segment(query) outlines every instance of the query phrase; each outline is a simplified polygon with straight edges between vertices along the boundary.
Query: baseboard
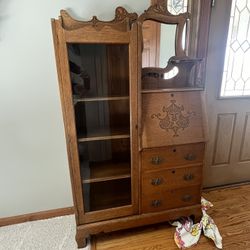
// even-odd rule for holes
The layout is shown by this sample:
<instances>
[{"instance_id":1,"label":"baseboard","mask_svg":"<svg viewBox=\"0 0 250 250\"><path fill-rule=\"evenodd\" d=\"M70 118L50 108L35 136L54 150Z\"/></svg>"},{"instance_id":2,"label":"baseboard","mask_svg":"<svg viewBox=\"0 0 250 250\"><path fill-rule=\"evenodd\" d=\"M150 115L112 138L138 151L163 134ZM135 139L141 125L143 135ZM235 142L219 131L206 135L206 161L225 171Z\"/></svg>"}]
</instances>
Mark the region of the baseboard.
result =
<instances>
[{"instance_id":1,"label":"baseboard","mask_svg":"<svg viewBox=\"0 0 250 250\"><path fill-rule=\"evenodd\" d=\"M62 208L45 211L38 212L21 215L15 216L10 217L0 218L0 227L14 224L23 223L25 222L38 220L47 219L60 216L70 215L75 213L74 207L65 207L67 208Z\"/></svg>"}]
</instances>

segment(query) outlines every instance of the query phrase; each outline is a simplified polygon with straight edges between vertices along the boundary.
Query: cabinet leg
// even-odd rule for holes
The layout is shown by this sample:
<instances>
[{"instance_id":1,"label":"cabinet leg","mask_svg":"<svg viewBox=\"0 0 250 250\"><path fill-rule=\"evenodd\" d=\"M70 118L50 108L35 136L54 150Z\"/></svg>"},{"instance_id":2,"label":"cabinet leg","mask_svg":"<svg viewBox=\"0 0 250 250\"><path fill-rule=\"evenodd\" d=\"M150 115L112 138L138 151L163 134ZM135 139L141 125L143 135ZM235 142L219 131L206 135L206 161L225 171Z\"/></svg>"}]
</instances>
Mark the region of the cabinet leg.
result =
<instances>
[{"instance_id":1,"label":"cabinet leg","mask_svg":"<svg viewBox=\"0 0 250 250\"><path fill-rule=\"evenodd\" d=\"M76 239L78 249L79 248L85 248L87 245L87 239L85 238L83 239Z\"/></svg>"},{"instance_id":2,"label":"cabinet leg","mask_svg":"<svg viewBox=\"0 0 250 250\"><path fill-rule=\"evenodd\" d=\"M79 236L77 233L75 238L77 243L77 247L80 248L85 248L87 245L87 238Z\"/></svg>"}]
</instances>

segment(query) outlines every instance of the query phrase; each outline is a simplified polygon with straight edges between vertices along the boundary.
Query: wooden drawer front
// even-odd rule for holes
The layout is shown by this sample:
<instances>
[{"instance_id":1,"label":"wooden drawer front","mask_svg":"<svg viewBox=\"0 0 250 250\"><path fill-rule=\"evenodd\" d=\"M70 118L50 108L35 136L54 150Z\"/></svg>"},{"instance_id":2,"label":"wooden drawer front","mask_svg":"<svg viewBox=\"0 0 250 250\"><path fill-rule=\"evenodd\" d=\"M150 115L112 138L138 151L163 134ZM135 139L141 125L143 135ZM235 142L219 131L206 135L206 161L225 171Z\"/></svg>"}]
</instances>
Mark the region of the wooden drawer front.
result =
<instances>
[{"instance_id":1,"label":"wooden drawer front","mask_svg":"<svg viewBox=\"0 0 250 250\"><path fill-rule=\"evenodd\" d=\"M183 165L197 163L203 163L205 144L203 143L199 143L195 144L189 144L176 146L172 146L161 148L142 150L142 171L153 170L158 170L166 168Z\"/></svg>"},{"instance_id":2,"label":"wooden drawer front","mask_svg":"<svg viewBox=\"0 0 250 250\"><path fill-rule=\"evenodd\" d=\"M201 203L200 202L201 197L200 186L191 186L193 187L182 188L184 189L166 190L161 190L161 192L157 192L153 194L146 194L142 196L142 213L152 212L156 212L168 209L178 208L192 205L197 204Z\"/></svg>"},{"instance_id":3,"label":"wooden drawer front","mask_svg":"<svg viewBox=\"0 0 250 250\"><path fill-rule=\"evenodd\" d=\"M161 190L168 190L176 188L187 187L189 186L200 185L202 181L202 165L198 166L181 168L170 169L161 171L151 172L150 174L150 172L143 174L142 181L142 194L145 195L157 192L161 192Z\"/></svg>"},{"instance_id":4,"label":"wooden drawer front","mask_svg":"<svg viewBox=\"0 0 250 250\"><path fill-rule=\"evenodd\" d=\"M205 140L204 135L202 113L202 107L200 91L192 91L188 92L179 92L157 93L148 93L143 95L142 102L142 148L160 147L162 146L183 144L201 142Z\"/></svg>"}]
</instances>

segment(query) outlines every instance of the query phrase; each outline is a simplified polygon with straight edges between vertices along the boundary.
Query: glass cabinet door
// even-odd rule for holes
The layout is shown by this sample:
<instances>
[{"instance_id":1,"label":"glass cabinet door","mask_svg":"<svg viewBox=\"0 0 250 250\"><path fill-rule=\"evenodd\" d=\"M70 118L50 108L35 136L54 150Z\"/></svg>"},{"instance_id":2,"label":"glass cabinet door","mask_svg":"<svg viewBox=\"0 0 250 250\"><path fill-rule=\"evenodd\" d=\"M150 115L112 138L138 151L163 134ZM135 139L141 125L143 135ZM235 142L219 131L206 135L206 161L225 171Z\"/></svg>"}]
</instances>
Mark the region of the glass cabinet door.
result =
<instances>
[{"instance_id":1,"label":"glass cabinet door","mask_svg":"<svg viewBox=\"0 0 250 250\"><path fill-rule=\"evenodd\" d=\"M80 166L84 205L84 212L90 212L124 206L131 205L131 177L130 126L130 108L129 85L129 56L127 44L75 44L68 44L68 53L74 108Z\"/></svg>"}]
</instances>

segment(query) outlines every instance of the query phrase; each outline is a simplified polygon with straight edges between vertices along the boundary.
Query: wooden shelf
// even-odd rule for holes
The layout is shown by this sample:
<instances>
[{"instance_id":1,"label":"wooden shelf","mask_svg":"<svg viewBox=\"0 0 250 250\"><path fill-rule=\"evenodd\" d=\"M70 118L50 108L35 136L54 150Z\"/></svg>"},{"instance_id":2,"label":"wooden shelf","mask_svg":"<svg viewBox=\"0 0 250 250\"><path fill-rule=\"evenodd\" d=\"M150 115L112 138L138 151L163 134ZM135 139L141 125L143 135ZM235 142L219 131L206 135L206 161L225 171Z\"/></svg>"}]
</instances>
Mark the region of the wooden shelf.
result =
<instances>
[{"instance_id":1,"label":"wooden shelf","mask_svg":"<svg viewBox=\"0 0 250 250\"><path fill-rule=\"evenodd\" d=\"M92 129L92 130L87 132L87 136L85 133L85 135L80 133L78 136L78 142L84 142L101 140L120 139L130 138L130 133L128 128L111 129L109 128L100 128L96 129Z\"/></svg>"},{"instance_id":2,"label":"wooden shelf","mask_svg":"<svg viewBox=\"0 0 250 250\"><path fill-rule=\"evenodd\" d=\"M78 103L79 102L89 102L104 101L116 101L125 100L129 100L129 96L116 96L112 97L101 97L85 98L75 98L74 100L74 104Z\"/></svg>"},{"instance_id":3,"label":"wooden shelf","mask_svg":"<svg viewBox=\"0 0 250 250\"><path fill-rule=\"evenodd\" d=\"M89 212L94 211L103 210L111 208L124 206L131 205L131 179L123 179L121 180L114 180L107 182L85 183L83 185L84 192L85 198L85 211Z\"/></svg>"},{"instance_id":4,"label":"wooden shelf","mask_svg":"<svg viewBox=\"0 0 250 250\"><path fill-rule=\"evenodd\" d=\"M109 162L92 163L88 164L88 162L83 162L81 163L81 167L82 183L88 183L101 182L119 179L131 178L131 170L130 163L128 162L119 162L117 163L109 161Z\"/></svg>"},{"instance_id":5,"label":"wooden shelf","mask_svg":"<svg viewBox=\"0 0 250 250\"><path fill-rule=\"evenodd\" d=\"M201 91L205 90L202 88L196 87L198 88L190 87L181 88L175 87L177 88L173 88L157 89L149 89L145 90L147 89L141 91L142 94L153 93L172 92L180 92L197 91Z\"/></svg>"},{"instance_id":6,"label":"wooden shelf","mask_svg":"<svg viewBox=\"0 0 250 250\"><path fill-rule=\"evenodd\" d=\"M174 57L170 58L169 62L172 63L176 64L185 63L194 63L194 64L198 62L200 62L204 59L203 58L199 58L183 57Z\"/></svg>"}]
</instances>

